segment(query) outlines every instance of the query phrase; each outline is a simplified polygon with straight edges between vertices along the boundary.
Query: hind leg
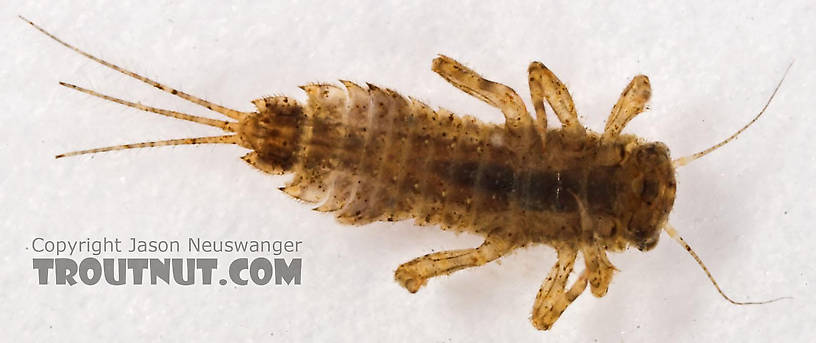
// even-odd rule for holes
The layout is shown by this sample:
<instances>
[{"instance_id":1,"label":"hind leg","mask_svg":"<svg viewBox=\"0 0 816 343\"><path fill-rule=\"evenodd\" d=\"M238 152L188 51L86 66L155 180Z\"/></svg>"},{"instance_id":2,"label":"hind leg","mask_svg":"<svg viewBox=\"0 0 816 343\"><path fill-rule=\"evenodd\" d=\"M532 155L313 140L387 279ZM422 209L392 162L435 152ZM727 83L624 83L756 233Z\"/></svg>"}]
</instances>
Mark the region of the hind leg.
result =
<instances>
[{"instance_id":1,"label":"hind leg","mask_svg":"<svg viewBox=\"0 0 816 343\"><path fill-rule=\"evenodd\" d=\"M477 73L451 58L441 55L433 60L432 70L437 73L454 86L471 95L501 110L505 117L508 130L517 137L526 137L526 132L522 129L532 127L533 121L522 100L514 90L505 85L484 79Z\"/></svg>"},{"instance_id":2,"label":"hind leg","mask_svg":"<svg viewBox=\"0 0 816 343\"><path fill-rule=\"evenodd\" d=\"M551 270L547 278L538 292L533 308L531 320L533 325L540 330L548 330L557 320L566 308L583 292L586 287L587 281L587 274L585 270L567 291L566 284L568 277L572 270L577 253L573 248L560 248L557 250L558 256L558 260Z\"/></svg>"},{"instance_id":3,"label":"hind leg","mask_svg":"<svg viewBox=\"0 0 816 343\"><path fill-rule=\"evenodd\" d=\"M482 245L476 248L445 251L429 254L415 259L400 266L395 273L395 279L410 292L414 293L426 283L428 278L447 274L470 267L479 266L496 259L511 251L515 247L511 242L496 235L492 234L487 237Z\"/></svg>"}]
</instances>

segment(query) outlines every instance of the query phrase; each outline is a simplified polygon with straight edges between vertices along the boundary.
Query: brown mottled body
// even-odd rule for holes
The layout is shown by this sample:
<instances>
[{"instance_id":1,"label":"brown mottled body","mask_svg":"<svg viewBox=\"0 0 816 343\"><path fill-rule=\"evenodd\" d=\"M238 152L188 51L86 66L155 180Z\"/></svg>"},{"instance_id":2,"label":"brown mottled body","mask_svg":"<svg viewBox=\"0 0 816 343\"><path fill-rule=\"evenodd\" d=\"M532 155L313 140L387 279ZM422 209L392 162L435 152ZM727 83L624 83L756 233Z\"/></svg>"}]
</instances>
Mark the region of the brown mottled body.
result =
<instances>
[{"instance_id":1,"label":"brown mottled body","mask_svg":"<svg viewBox=\"0 0 816 343\"><path fill-rule=\"evenodd\" d=\"M558 248L560 261L551 278L566 278L578 250L585 256L587 270L569 292L562 283L545 284L534 311L533 322L540 328L548 328L557 317L544 308L568 305L569 294L577 295L588 280L595 295L604 295L614 270L604 251L621 251L631 244L642 250L653 248L673 203L675 187L674 172L667 147L659 143L646 143L631 135L618 134L624 123L640 112L649 95L648 80L643 75L634 79L614 109L606 135L595 134L580 127L570 96L555 77L540 64L532 64L530 81L540 118L534 122L514 92L505 86L488 81L443 55L434 61L434 70L458 87L504 110L508 119L515 118L514 124L499 125L483 123L470 116L460 117L442 110L436 112L421 102L369 84L367 89L345 81L345 90L327 83L303 86L309 101L301 107L293 99L279 96L254 101L260 111L243 125L274 127L259 137L258 130L248 135L254 141L249 146L272 173L294 172L294 178L282 191L304 201L324 204L317 209L334 212L342 223L355 224L413 218L416 223L475 233L487 237L481 248L431 254L400 266L395 277L413 293L431 277L487 262L519 247L542 242ZM563 128L547 130L540 103L546 98L562 120Z\"/></svg>"},{"instance_id":2,"label":"brown mottled body","mask_svg":"<svg viewBox=\"0 0 816 343\"><path fill-rule=\"evenodd\" d=\"M540 62L530 64L528 78L536 119L529 114L523 101L511 88L488 80L444 55L434 59L432 69L456 87L502 111L505 124L487 124L469 116L462 117L370 84L365 88L343 80L344 89L327 83L302 86L309 99L304 105L284 95L253 100L256 112L241 112L217 105L131 72L75 48L21 17L33 26L61 44L97 62L164 91L227 116L235 121L216 120L129 102L66 83L61 85L98 97L149 112L220 128L232 134L132 144L71 152L56 158L104 151L183 144L236 144L253 151L242 157L249 164L265 172L275 174L293 173L293 179L281 190L294 197L317 205L316 211L333 212L342 223L358 225L382 220L393 221L413 218L417 224L475 233L486 237L478 248L435 252L403 264L395 271L395 279L413 294L431 278L492 261L518 248L533 244L548 244L557 250L558 259L540 289L534 303L531 320L536 329L548 330L572 301L589 285L594 296L605 295L615 269L607 258L606 251L622 251L631 245L643 251L654 248L663 229L694 257L723 296L735 305L767 302L737 302L725 296L700 259L666 221L675 197L674 168L706 154L729 142L761 116L771 99L752 121L728 139L702 152L672 161L667 146L620 133L624 126L644 109L651 92L648 77L639 74L626 86L608 119L603 133L594 133L581 126L570 94L558 78ZM586 267L568 288L567 281L578 253L583 255ZM544 102L549 104L561 123L561 128L548 130Z\"/></svg>"},{"instance_id":3,"label":"brown mottled body","mask_svg":"<svg viewBox=\"0 0 816 343\"><path fill-rule=\"evenodd\" d=\"M342 221L352 224L362 224L374 221L414 218L418 224L440 225L444 228L485 234L493 228L473 223L503 223L520 243L550 243L576 240L580 234L579 201L586 205L588 214L604 224L596 230L599 237L609 238L631 221L625 214L634 212L620 190L629 187L635 177L623 165L640 143L631 135L616 136L613 140L603 141L599 135L558 129L547 131L545 150L533 126L520 128L529 131L531 139L525 150L511 149L513 138L503 126L483 123L469 116L461 117L445 112L438 113L416 100L407 100L392 91L374 87L366 91L351 83L346 83L352 90L349 95L333 85L311 85L303 87L309 95L308 103L301 108L292 98L276 97L262 99L258 119L266 118L271 131L251 133L257 140L250 145L266 164L280 166L273 169L275 173L293 172L296 177L283 191L306 202L330 202L334 205L327 210L334 211ZM657 185L649 181L642 192L657 195ZM668 183L673 182L672 173L665 173ZM346 120L358 116L368 120Z\"/></svg>"}]
</instances>

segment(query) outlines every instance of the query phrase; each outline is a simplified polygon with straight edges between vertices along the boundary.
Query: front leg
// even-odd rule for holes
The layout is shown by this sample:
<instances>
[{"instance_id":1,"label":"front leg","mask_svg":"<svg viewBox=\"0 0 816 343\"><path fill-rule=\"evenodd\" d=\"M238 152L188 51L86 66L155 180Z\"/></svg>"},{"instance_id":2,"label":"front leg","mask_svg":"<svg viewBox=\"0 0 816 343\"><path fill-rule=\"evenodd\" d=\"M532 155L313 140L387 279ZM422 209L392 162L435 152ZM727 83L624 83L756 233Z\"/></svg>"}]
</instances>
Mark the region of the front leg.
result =
<instances>
[{"instance_id":1,"label":"front leg","mask_svg":"<svg viewBox=\"0 0 816 343\"><path fill-rule=\"evenodd\" d=\"M605 295L612 280L614 272L617 270L608 259L606 252L599 243L595 242L592 244L587 244L582 247L582 252L584 259L586 268L584 272L587 275L591 290L594 296L601 297Z\"/></svg>"},{"instance_id":2,"label":"front leg","mask_svg":"<svg viewBox=\"0 0 816 343\"><path fill-rule=\"evenodd\" d=\"M583 238L581 242L581 249L585 262L586 268L582 275L587 275L592 293L597 297L601 297L605 295L611 282L613 274L616 269L608 259L606 252L601 243L596 240L596 223L589 214L581 199L575 193L570 192L576 200L579 210Z\"/></svg>"},{"instance_id":3,"label":"front leg","mask_svg":"<svg viewBox=\"0 0 816 343\"><path fill-rule=\"evenodd\" d=\"M547 278L538 292L533 308L531 320L534 326L540 330L548 330L557 320L563 312L569 305L573 301L583 292L586 287L587 281L587 274L585 270L567 291L566 284L569 275L573 269L574 264L577 253L575 249L571 248L558 248L557 252L558 256L558 260L551 270Z\"/></svg>"},{"instance_id":4,"label":"front leg","mask_svg":"<svg viewBox=\"0 0 816 343\"><path fill-rule=\"evenodd\" d=\"M465 249L437 252L420 257L399 266L395 273L395 279L410 292L414 293L426 283L428 278L447 274L470 267L479 266L503 256L515 248L514 244L504 237L500 237L499 233L490 233L481 246L471 249Z\"/></svg>"},{"instance_id":5,"label":"front leg","mask_svg":"<svg viewBox=\"0 0 816 343\"><path fill-rule=\"evenodd\" d=\"M607 139L619 135L622 130L629 121L644 110L651 94L649 78L644 75L636 75L633 79L627 86L622 93L617 103L614 105L610 115L607 120L603 135L603 139Z\"/></svg>"}]
</instances>

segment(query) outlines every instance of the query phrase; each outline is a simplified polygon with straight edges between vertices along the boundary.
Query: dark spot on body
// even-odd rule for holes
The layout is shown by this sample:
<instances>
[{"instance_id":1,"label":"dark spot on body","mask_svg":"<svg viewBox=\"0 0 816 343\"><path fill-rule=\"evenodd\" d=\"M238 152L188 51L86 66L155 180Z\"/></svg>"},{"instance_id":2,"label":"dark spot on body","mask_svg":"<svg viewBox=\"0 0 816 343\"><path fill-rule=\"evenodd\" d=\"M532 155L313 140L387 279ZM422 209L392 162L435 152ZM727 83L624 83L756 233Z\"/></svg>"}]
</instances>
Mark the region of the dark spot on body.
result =
<instances>
[{"instance_id":1,"label":"dark spot on body","mask_svg":"<svg viewBox=\"0 0 816 343\"><path fill-rule=\"evenodd\" d=\"M616 174L620 168L618 167L600 167L592 169L587 177L586 198L589 210L594 213L600 212L605 213L612 213L617 192L617 187L615 183L616 178Z\"/></svg>"},{"instance_id":2,"label":"dark spot on body","mask_svg":"<svg viewBox=\"0 0 816 343\"><path fill-rule=\"evenodd\" d=\"M513 191L515 182L515 177L513 169L507 166L498 164L488 164L483 167L482 174L477 186L482 189L489 192L504 196Z\"/></svg>"},{"instance_id":3,"label":"dark spot on body","mask_svg":"<svg viewBox=\"0 0 816 343\"><path fill-rule=\"evenodd\" d=\"M495 83L488 80L482 79L480 79L478 85L479 88L483 90L490 90L494 87Z\"/></svg>"}]
</instances>

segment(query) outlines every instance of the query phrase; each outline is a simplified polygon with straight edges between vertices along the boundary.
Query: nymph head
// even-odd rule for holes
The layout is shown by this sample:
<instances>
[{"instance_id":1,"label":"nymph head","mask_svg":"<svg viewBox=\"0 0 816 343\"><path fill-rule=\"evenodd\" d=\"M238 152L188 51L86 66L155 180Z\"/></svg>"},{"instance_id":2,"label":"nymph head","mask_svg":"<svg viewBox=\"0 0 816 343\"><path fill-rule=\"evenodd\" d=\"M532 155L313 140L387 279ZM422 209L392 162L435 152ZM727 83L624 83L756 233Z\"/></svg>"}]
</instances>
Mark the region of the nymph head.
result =
<instances>
[{"instance_id":1,"label":"nymph head","mask_svg":"<svg viewBox=\"0 0 816 343\"><path fill-rule=\"evenodd\" d=\"M622 166L628 182L621 188L622 196L618 198L629 211L623 218L623 238L640 250L645 251L652 249L657 243L662 228L666 222L674 202L676 186L673 164L669 154L669 149L661 142L639 144L630 151Z\"/></svg>"}]
</instances>

